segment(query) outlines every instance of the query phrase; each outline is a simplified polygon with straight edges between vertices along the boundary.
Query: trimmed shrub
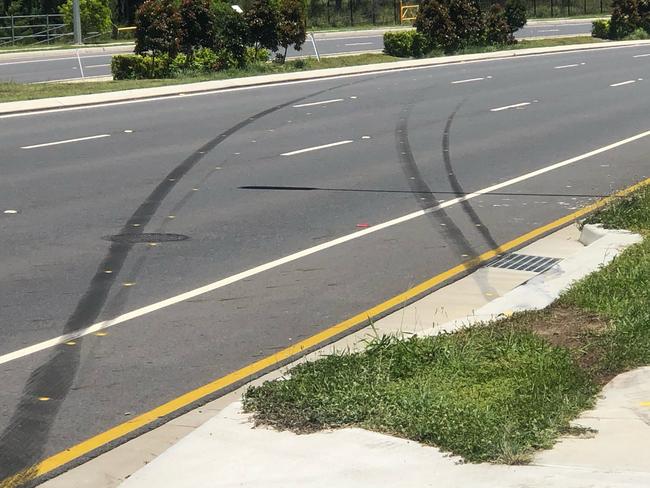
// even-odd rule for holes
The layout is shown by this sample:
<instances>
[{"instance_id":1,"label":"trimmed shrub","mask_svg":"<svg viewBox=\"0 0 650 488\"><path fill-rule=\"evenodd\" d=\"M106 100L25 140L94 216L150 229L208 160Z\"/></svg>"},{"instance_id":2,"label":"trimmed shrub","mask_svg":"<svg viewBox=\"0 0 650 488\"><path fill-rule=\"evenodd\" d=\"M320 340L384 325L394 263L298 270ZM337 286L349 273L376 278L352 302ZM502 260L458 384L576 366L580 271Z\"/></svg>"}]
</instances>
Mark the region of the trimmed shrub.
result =
<instances>
[{"instance_id":1,"label":"trimmed shrub","mask_svg":"<svg viewBox=\"0 0 650 488\"><path fill-rule=\"evenodd\" d=\"M246 57L248 42L250 37L247 23L244 15L238 13L232 9L229 3L222 0L213 0L212 7L215 17L214 33L213 34L215 51L220 52L224 51L229 53L239 67L244 67L246 63Z\"/></svg>"},{"instance_id":2,"label":"trimmed shrub","mask_svg":"<svg viewBox=\"0 0 650 488\"><path fill-rule=\"evenodd\" d=\"M279 0L278 9L278 14L279 20L277 28L278 44L284 49L283 60L286 59L287 49L292 44L295 50L300 51L306 39L306 27L305 6L303 0Z\"/></svg>"},{"instance_id":3,"label":"trimmed shrub","mask_svg":"<svg viewBox=\"0 0 650 488\"><path fill-rule=\"evenodd\" d=\"M131 54L133 55L119 55L113 56L111 63L111 70L115 80L136 79L164 78L172 76L171 67L172 63L167 55L161 55L156 57L145 55Z\"/></svg>"},{"instance_id":4,"label":"trimmed shrub","mask_svg":"<svg viewBox=\"0 0 650 488\"><path fill-rule=\"evenodd\" d=\"M524 27L527 21L526 10L526 5L523 0L506 0L505 7L505 13L510 32L514 34L518 30Z\"/></svg>"},{"instance_id":5,"label":"trimmed shrub","mask_svg":"<svg viewBox=\"0 0 650 488\"><path fill-rule=\"evenodd\" d=\"M633 33L641 25L641 19L639 15L638 0L612 0L612 13L610 23L609 37L612 39L621 39Z\"/></svg>"},{"instance_id":6,"label":"trimmed shrub","mask_svg":"<svg viewBox=\"0 0 650 488\"><path fill-rule=\"evenodd\" d=\"M249 8L245 11L244 15L249 31L249 39L251 44L257 49L267 49L276 52L279 44L278 35L279 12L276 0L253 0Z\"/></svg>"},{"instance_id":7,"label":"trimmed shrub","mask_svg":"<svg viewBox=\"0 0 650 488\"><path fill-rule=\"evenodd\" d=\"M80 16L82 33L96 32L103 33L110 32L112 27L111 16L111 11L106 0L80 0ZM68 1L59 7L59 11L63 16L65 24L72 29L73 21L73 0L66 0Z\"/></svg>"},{"instance_id":8,"label":"trimmed shrub","mask_svg":"<svg viewBox=\"0 0 650 488\"><path fill-rule=\"evenodd\" d=\"M151 52L154 57L165 52L172 60L179 51L181 34L181 19L177 2L173 0L145 0L136 13L135 48L137 54Z\"/></svg>"},{"instance_id":9,"label":"trimmed shrub","mask_svg":"<svg viewBox=\"0 0 650 488\"><path fill-rule=\"evenodd\" d=\"M247 65L252 64L260 64L267 63L270 58L270 51L264 49L256 50L253 48L249 47L246 49L246 53L245 57Z\"/></svg>"},{"instance_id":10,"label":"trimmed shrub","mask_svg":"<svg viewBox=\"0 0 650 488\"><path fill-rule=\"evenodd\" d=\"M500 4L493 4L488 11L485 17L485 40L489 45L510 44L514 42L514 37L511 31L511 26L509 25L505 9Z\"/></svg>"},{"instance_id":11,"label":"trimmed shrub","mask_svg":"<svg viewBox=\"0 0 650 488\"><path fill-rule=\"evenodd\" d=\"M638 28L630 34L628 35L623 39L628 40L645 40L650 39L650 35L642 28Z\"/></svg>"},{"instance_id":12,"label":"trimmed shrub","mask_svg":"<svg viewBox=\"0 0 650 488\"><path fill-rule=\"evenodd\" d=\"M413 37L410 31L399 31L397 32L386 32L383 37L384 45L384 52L389 55L397 57L410 57L412 52Z\"/></svg>"},{"instance_id":13,"label":"trimmed shrub","mask_svg":"<svg viewBox=\"0 0 650 488\"><path fill-rule=\"evenodd\" d=\"M209 0L182 0L179 12L181 19L180 32L181 36L180 41L180 46L183 52L191 57L194 50L201 48L210 48L214 47L214 33L215 15Z\"/></svg>"},{"instance_id":14,"label":"trimmed shrub","mask_svg":"<svg viewBox=\"0 0 650 488\"><path fill-rule=\"evenodd\" d=\"M605 39L609 38L610 22L604 19L593 21L592 26L592 37L598 38Z\"/></svg>"},{"instance_id":15,"label":"trimmed shrub","mask_svg":"<svg viewBox=\"0 0 650 488\"><path fill-rule=\"evenodd\" d=\"M386 32L384 35L384 52L389 55L399 57L420 57L429 53L430 49L428 40L422 33L415 31L400 31L396 32Z\"/></svg>"},{"instance_id":16,"label":"trimmed shrub","mask_svg":"<svg viewBox=\"0 0 650 488\"><path fill-rule=\"evenodd\" d=\"M419 33L423 34L427 39L431 47L439 47L447 52L452 51L458 42L455 31L454 24L451 20L447 6L436 0L422 0L414 25Z\"/></svg>"}]
</instances>

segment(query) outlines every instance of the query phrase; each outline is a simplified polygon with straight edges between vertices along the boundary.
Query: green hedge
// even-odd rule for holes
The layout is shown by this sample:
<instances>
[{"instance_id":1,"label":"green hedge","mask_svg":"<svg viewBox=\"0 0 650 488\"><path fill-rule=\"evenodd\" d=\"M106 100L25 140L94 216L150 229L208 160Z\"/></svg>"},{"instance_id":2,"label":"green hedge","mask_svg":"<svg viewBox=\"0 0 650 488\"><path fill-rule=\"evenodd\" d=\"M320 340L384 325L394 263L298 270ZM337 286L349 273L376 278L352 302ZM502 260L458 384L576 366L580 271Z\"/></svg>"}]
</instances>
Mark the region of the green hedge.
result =
<instances>
[{"instance_id":1,"label":"green hedge","mask_svg":"<svg viewBox=\"0 0 650 488\"><path fill-rule=\"evenodd\" d=\"M386 54L397 57L420 57L429 53L430 47L428 42L425 36L415 31L402 31L398 32L386 32L384 35L384 50Z\"/></svg>"},{"instance_id":2,"label":"green hedge","mask_svg":"<svg viewBox=\"0 0 650 488\"><path fill-rule=\"evenodd\" d=\"M610 24L609 20L600 19L600 20L593 21L592 26L592 37L604 39L608 39L609 37Z\"/></svg>"}]
</instances>

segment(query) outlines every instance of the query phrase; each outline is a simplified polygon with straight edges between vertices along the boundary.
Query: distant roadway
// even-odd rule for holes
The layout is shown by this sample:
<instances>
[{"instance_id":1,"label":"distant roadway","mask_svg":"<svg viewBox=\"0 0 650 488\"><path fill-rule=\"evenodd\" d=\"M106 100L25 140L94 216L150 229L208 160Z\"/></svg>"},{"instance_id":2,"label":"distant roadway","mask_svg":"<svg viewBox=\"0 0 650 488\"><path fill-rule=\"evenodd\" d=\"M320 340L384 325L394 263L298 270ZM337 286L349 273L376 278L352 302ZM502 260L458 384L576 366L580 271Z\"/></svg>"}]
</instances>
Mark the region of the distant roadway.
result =
<instances>
[{"instance_id":1,"label":"distant roadway","mask_svg":"<svg viewBox=\"0 0 650 488\"><path fill-rule=\"evenodd\" d=\"M29 83L62 80L75 80L81 78L81 69L85 78L104 77L110 75L110 63L113 55L132 52L132 45L108 47L88 53L81 53L78 59L74 50L58 50L54 52L22 53L0 55L0 81L10 81ZM343 31L339 33L316 33L317 49L321 55L339 55L352 53L381 51L383 47L383 34L370 31ZM590 34L591 30L591 21L569 23L556 23L546 22L524 27L518 34L518 38L565 36ZM289 50L289 57L316 55L309 39L300 52Z\"/></svg>"}]
</instances>

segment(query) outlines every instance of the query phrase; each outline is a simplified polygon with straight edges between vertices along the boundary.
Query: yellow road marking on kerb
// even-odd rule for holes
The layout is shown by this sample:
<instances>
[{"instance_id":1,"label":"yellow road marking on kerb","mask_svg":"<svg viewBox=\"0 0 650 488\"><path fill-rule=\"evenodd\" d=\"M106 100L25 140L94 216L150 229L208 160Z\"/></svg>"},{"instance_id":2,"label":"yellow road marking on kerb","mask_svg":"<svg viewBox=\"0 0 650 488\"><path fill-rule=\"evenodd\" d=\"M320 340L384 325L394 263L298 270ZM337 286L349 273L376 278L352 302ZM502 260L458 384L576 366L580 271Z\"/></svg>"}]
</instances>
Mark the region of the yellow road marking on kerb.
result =
<instances>
[{"instance_id":1,"label":"yellow road marking on kerb","mask_svg":"<svg viewBox=\"0 0 650 488\"><path fill-rule=\"evenodd\" d=\"M417 296L425 293L440 284L502 253L522 245L548 232L565 225L609 203L612 199L624 196L642 187L650 184L650 177L609 197L600 200L566 216L531 231L477 257L456 266L380 304L278 352L255 362L203 386L191 391L141 415L82 442L43 461L36 468L36 476L43 475L95 450L132 432L216 392L292 357L307 349L315 347L360 324Z\"/></svg>"},{"instance_id":2,"label":"yellow road marking on kerb","mask_svg":"<svg viewBox=\"0 0 650 488\"><path fill-rule=\"evenodd\" d=\"M650 407L650 402L642 402L640 405L644 407Z\"/></svg>"}]
</instances>

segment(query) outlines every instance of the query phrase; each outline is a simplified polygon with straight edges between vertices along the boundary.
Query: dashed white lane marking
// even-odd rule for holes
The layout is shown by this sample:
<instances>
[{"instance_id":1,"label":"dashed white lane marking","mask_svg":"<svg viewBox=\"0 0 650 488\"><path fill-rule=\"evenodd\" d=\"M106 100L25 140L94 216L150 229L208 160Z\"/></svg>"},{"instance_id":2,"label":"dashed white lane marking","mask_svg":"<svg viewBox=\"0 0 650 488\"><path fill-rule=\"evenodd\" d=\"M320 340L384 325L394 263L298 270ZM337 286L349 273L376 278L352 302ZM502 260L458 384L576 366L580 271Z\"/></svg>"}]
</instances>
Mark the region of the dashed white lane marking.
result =
<instances>
[{"instance_id":1,"label":"dashed white lane marking","mask_svg":"<svg viewBox=\"0 0 650 488\"><path fill-rule=\"evenodd\" d=\"M563 69L575 67L577 67L587 64L583 62L581 63L571 64L567 65L555 66L554 69Z\"/></svg>"},{"instance_id":2,"label":"dashed white lane marking","mask_svg":"<svg viewBox=\"0 0 650 488\"><path fill-rule=\"evenodd\" d=\"M490 79L493 77L489 76L487 77L483 77L473 78L455 81L452 81L451 84L460 84L472 82L481 81L486 79Z\"/></svg>"},{"instance_id":3,"label":"dashed white lane marking","mask_svg":"<svg viewBox=\"0 0 650 488\"><path fill-rule=\"evenodd\" d=\"M608 85L611 87L617 87L626 85L636 83L637 80L629 80L622 82Z\"/></svg>"},{"instance_id":4,"label":"dashed white lane marking","mask_svg":"<svg viewBox=\"0 0 650 488\"><path fill-rule=\"evenodd\" d=\"M633 58L637 58L648 57L650 56L650 53L646 53L648 54L644 54L634 55Z\"/></svg>"},{"instance_id":5,"label":"dashed white lane marking","mask_svg":"<svg viewBox=\"0 0 650 488\"><path fill-rule=\"evenodd\" d=\"M17 214L18 212L17 210L13 209L8 209L3 212L5 214Z\"/></svg>"},{"instance_id":6,"label":"dashed white lane marking","mask_svg":"<svg viewBox=\"0 0 650 488\"><path fill-rule=\"evenodd\" d=\"M194 298L283 265L368 235L412 220L446 208L516 184L617 148L650 136L650 130L580 155L539 169L460 197L445 201L436 206L414 212L352 233L261 265L192 290L132 311L119 316L111 320L102 321L80 330L53 338L0 356L0 364L3 364L102 330Z\"/></svg>"},{"instance_id":7,"label":"dashed white lane marking","mask_svg":"<svg viewBox=\"0 0 650 488\"><path fill-rule=\"evenodd\" d=\"M558 32L561 30L559 29L544 29L536 31L540 33L551 32Z\"/></svg>"},{"instance_id":8,"label":"dashed white lane marking","mask_svg":"<svg viewBox=\"0 0 650 488\"><path fill-rule=\"evenodd\" d=\"M345 141L340 141L333 143L317 146L302 149L281 154L281 156L290 156L304 153L337 146L348 144L354 142L353 140L343 140Z\"/></svg>"},{"instance_id":9,"label":"dashed white lane marking","mask_svg":"<svg viewBox=\"0 0 650 488\"><path fill-rule=\"evenodd\" d=\"M84 67L88 69L92 68L96 68L112 66L109 64L99 64L97 65L92 65L86 66Z\"/></svg>"},{"instance_id":10,"label":"dashed white lane marking","mask_svg":"<svg viewBox=\"0 0 650 488\"><path fill-rule=\"evenodd\" d=\"M291 107L295 108L298 108L314 106L343 101L344 99L340 98L338 99L333 99L316 102L305 103L301 104L294 105Z\"/></svg>"},{"instance_id":11,"label":"dashed white lane marking","mask_svg":"<svg viewBox=\"0 0 650 488\"><path fill-rule=\"evenodd\" d=\"M522 102L515 104L501 107L490 109L491 112L497 112L506 110L514 108L519 108L527 106L531 104L531 102Z\"/></svg>"},{"instance_id":12,"label":"dashed white lane marking","mask_svg":"<svg viewBox=\"0 0 650 488\"><path fill-rule=\"evenodd\" d=\"M370 42L360 42L356 43L346 43L345 46L354 46L367 45L371 45L374 43Z\"/></svg>"},{"instance_id":13,"label":"dashed white lane marking","mask_svg":"<svg viewBox=\"0 0 650 488\"><path fill-rule=\"evenodd\" d=\"M40 144L25 146L21 147L21 149L29 149L45 147L64 144L84 141L97 139L110 137L110 134L102 134L98 135L85 137L66 140L51 142Z\"/></svg>"}]
</instances>

